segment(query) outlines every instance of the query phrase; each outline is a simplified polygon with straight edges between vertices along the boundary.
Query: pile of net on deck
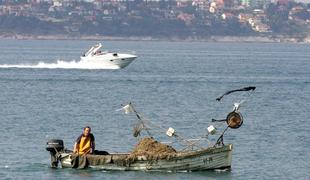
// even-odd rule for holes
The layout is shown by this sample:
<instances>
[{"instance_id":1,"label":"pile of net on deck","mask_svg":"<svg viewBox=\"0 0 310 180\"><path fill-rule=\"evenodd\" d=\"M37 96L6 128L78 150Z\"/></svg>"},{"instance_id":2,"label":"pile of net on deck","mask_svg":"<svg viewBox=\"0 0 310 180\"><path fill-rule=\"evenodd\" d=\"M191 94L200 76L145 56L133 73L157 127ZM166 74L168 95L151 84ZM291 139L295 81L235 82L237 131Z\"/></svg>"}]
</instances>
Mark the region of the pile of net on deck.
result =
<instances>
[{"instance_id":1,"label":"pile of net on deck","mask_svg":"<svg viewBox=\"0 0 310 180\"><path fill-rule=\"evenodd\" d=\"M168 159L175 156L176 154L176 150L170 146L159 142L150 137L146 137L146 138L141 139L127 158L129 160L136 160L139 156L143 156L148 160Z\"/></svg>"}]
</instances>

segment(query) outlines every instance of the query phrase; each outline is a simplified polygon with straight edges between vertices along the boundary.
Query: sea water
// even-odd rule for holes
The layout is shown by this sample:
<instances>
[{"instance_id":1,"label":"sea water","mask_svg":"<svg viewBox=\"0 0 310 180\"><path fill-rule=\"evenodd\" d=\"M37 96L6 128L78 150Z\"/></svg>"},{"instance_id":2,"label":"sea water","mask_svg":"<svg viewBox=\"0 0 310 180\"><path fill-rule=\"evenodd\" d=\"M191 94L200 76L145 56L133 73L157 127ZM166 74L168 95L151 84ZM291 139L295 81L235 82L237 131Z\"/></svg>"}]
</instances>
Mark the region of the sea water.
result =
<instances>
[{"instance_id":1,"label":"sea water","mask_svg":"<svg viewBox=\"0 0 310 180\"><path fill-rule=\"evenodd\" d=\"M310 46L306 44L266 43L231 43L187 42L103 41L104 48L113 51L135 51L139 58L123 70L107 70L85 67L79 63L79 56L97 42L93 41L27 40L0 40L0 98L1 108L0 112L1 138L0 179L150 179L305 179L310 179L310 125L309 121L310 99ZM128 102L133 102L137 110L153 122L167 129L172 126L183 138L198 138L206 135L208 126L224 127L226 123L212 123L211 118L224 119L232 109L234 103L243 99L247 99L240 110L244 117L243 126L238 129L228 129L224 137L224 143L233 143L232 169L228 171L215 171L180 173L164 172L126 172L91 170L59 169L49 169L50 157L45 148L47 139L56 138L63 139L66 147L71 149L75 140L81 133L84 126L91 126L96 139L96 148L110 152L130 152L138 140L132 136L134 126L137 122L135 116L116 111ZM225 97L220 103L214 100L226 91L247 86L257 86L255 92L251 94L239 92ZM155 138L178 145L173 138L165 137L165 131L154 128L152 134ZM222 129L216 134L209 139L218 137Z\"/></svg>"}]
</instances>

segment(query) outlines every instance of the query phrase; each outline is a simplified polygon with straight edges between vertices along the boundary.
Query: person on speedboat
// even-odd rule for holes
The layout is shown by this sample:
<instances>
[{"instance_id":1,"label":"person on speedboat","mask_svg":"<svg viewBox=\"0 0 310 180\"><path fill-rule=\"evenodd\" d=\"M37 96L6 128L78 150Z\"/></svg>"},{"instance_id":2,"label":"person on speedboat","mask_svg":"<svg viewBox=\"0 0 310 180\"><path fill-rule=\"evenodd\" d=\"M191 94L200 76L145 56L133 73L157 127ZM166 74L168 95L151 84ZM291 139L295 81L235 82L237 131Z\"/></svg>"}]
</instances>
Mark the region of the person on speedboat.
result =
<instances>
[{"instance_id":1,"label":"person on speedboat","mask_svg":"<svg viewBox=\"0 0 310 180\"><path fill-rule=\"evenodd\" d=\"M101 55L101 51L99 50L94 54L97 55Z\"/></svg>"},{"instance_id":2,"label":"person on speedboat","mask_svg":"<svg viewBox=\"0 0 310 180\"><path fill-rule=\"evenodd\" d=\"M94 136L91 132L91 128L89 126L85 126L87 127L84 127L83 132L77 139L74 145L74 149L73 152L78 154L80 155L89 154L93 154L95 149L95 140Z\"/></svg>"}]
</instances>

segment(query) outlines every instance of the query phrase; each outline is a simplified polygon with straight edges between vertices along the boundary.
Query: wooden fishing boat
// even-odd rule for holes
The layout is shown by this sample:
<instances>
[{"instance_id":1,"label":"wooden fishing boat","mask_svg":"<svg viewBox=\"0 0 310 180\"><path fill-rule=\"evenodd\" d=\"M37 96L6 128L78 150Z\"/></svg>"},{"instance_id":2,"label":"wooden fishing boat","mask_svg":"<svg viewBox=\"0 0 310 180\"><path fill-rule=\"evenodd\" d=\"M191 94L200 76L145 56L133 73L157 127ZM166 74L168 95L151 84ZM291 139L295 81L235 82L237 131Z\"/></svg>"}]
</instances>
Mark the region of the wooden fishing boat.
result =
<instances>
[{"instance_id":1,"label":"wooden fishing boat","mask_svg":"<svg viewBox=\"0 0 310 180\"><path fill-rule=\"evenodd\" d=\"M78 155L71 152L58 152L57 155L61 165L64 168L92 168L104 170L124 170L126 171L131 170L135 171L139 170L146 171L171 171L175 172L182 171L197 171L219 169L228 169L231 167L232 155L232 144L227 145L223 145L204 149L195 151L188 151L178 152L174 155L163 157L156 157L138 156L133 159L129 158L130 154L120 154L98 155L89 154L87 155Z\"/></svg>"},{"instance_id":2,"label":"wooden fishing boat","mask_svg":"<svg viewBox=\"0 0 310 180\"><path fill-rule=\"evenodd\" d=\"M207 138L212 135L216 135L217 128L212 125L207 128L208 133L201 138L209 142L207 147L203 147L181 136L171 127L166 132L167 136L176 138L180 144L183 144L187 150L182 150L178 151L167 145L154 140L149 131L154 124L137 112L131 103L128 104L121 109L128 113L134 113L139 121L134 128L134 137L139 137L142 130L146 131L149 137L141 139L132 152L128 153L108 153L104 151L95 151L94 154L79 155L65 149L63 141L58 139L52 139L48 141L46 149L50 152L51 158L51 167L57 167L60 162L62 168L94 168L104 170L142 171L170 171L174 172L185 171L199 171L221 169L231 169L233 144L229 144L225 145L223 140L224 134L228 128L237 129L243 124L243 117L239 110L241 104L245 102L243 99L240 103L234 103L233 111L228 114L225 119L219 120L212 119L212 123L219 122L226 122L227 125L214 144ZM256 87L245 87L247 88L238 89L227 92L223 95L216 99L220 101L224 96L237 91L254 91ZM161 126L156 125L155 127L163 129Z\"/></svg>"}]
</instances>

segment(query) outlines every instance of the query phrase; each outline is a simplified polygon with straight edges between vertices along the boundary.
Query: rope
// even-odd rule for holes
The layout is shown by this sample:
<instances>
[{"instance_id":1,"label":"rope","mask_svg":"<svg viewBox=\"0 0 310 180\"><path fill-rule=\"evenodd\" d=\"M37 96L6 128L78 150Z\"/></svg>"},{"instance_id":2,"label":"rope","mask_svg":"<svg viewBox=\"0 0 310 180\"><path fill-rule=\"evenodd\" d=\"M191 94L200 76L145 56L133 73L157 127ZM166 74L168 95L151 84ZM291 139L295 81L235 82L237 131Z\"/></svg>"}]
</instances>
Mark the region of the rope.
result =
<instances>
[{"instance_id":1,"label":"rope","mask_svg":"<svg viewBox=\"0 0 310 180\"><path fill-rule=\"evenodd\" d=\"M137 117L139 121L139 122L134 128L134 135L135 137L139 136L141 131L144 130L146 130L147 134L151 137L152 137L150 131L149 131L153 125L153 128L157 128L165 132L166 132L166 128L164 128L161 126L155 123L154 123L146 118L141 114L138 113L132 105L132 108ZM206 136L196 139L197 141L198 142L193 142L189 139L188 138L184 138L178 134L175 134L173 135L179 143L184 145L186 146L185 149L190 148L194 149L192 148L196 147L202 149L204 149L198 145L199 140L200 141L205 140L208 142L208 145L213 144L209 141L208 137L208 133ZM224 134L227 130L229 126L230 125L228 125L221 134L214 146L218 144L222 138L222 144L223 142L223 136ZM242 104L248 100L254 91L250 91L246 93L248 94L247 95L244 100L242 100L238 103ZM193 117L197 119L197 118L194 114ZM216 114L218 114L218 110L216 110ZM222 122L220 126L220 128L222 124L223 127ZM222 103L222 101L219 102Z\"/></svg>"},{"instance_id":2,"label":"rope","mask_svg":"<svg viewBox=\"0 0 310 180\"><path fill-rule=\"evenodd\" d=\"M166 128L164 128L161 126L155 123L154 123L146 118L144 118L144 116L140 114L136 111L134 109L134 111L136 114L138 118L141 122L142 124L143 122L143 126L147 128L151 128L149 127L147 127L146 124L150 124L149 125L159 129L165 132L166 132ZM181 134L174 134L173 137L175 137L179 142L179 143L184 145L187 146L189 146L185 148L192 147L196 147L202 149L203 149L203 148L199 146L195 143L188 140L187 138L183 138L183 137L179 135ZM150 132L146 129L149 135L150 135Z\"/></svg>"}]
</instances>

